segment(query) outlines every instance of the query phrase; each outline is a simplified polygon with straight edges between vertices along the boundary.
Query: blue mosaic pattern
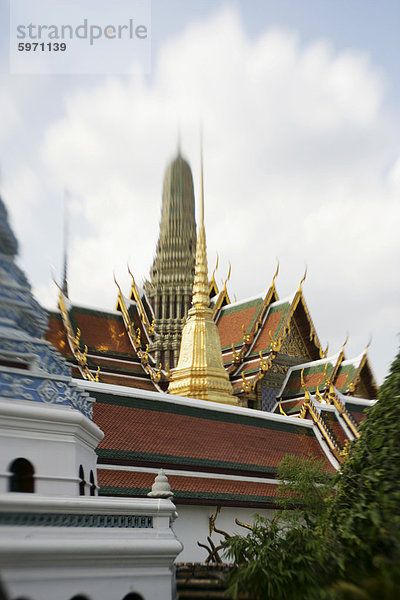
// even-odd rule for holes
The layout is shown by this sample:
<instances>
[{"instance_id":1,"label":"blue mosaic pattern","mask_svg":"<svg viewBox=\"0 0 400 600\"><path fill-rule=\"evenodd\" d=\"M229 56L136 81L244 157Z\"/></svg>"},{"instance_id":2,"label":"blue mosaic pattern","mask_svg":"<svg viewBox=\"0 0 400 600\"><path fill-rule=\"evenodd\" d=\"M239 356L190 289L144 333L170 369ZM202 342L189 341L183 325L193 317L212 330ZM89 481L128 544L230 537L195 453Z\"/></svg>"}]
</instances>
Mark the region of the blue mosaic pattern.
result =
<instances>
[{"instance_id":1,"label":"blue mosaic pattern","mask_svg":"<svg viewBox=\"0 0 400 600\"><path fill-rule=\"evenodd\" d=\"M3 353L0 369L0 395L11 400L26 400L48 404L64 405L78 410L88 418L92 418L93 409L89 396L72 383L70 367L64 358L47 342L41 339L47 327L47 314L33 297L29 283L21 269L15 263L14 258L17 252L18 244L8 222L6 209L0 197L0 354Z\"/></svg>"},{"instance_id":2,"label":"blue mosaic pattern","mask_svg":"<svg viewBox=\"0 0 400 600\"><path fill-rule=\"evenodd\" d=\"M29 284L21 270L10 257L0 253L0 304L13 310L16 325L34 337L41 337L44 333L47 327L47 323L46 314L44 310L33 297Z\"/></svg>"},{"instance_id":3,"label":"blue mosaic pattern","mask_svg":"<svg viewBox=\"0 0 400 600\"><path fill-rule=\"evenodd\" d=\"M64 358L47 342L39 340L27 341L23 339L19 340L7 338L0 336L0 349L10 352L29 354L35 354L38 358L38 367L48 373L55 375L70 376L70 367Z\"/></svg>"},{"instance_id":4,"label":"blue mosaic pattern","mask_svg":"<svg viewBox=\"0 0 400 600\"><path fill-rule=\"evenodd\" d=\"M0 371L0 395L7 398L17 398L23 400L27 400L49 404L55 404L68 406L77 409L89 418L92 418L93 410L91 403L86 392L79 391L76 387L72 385L70 380L64 381L49 379L42 377L30 377L27 371L23 371L23 375L14 373L13 374Z\"/></svg>"}]
</instances>

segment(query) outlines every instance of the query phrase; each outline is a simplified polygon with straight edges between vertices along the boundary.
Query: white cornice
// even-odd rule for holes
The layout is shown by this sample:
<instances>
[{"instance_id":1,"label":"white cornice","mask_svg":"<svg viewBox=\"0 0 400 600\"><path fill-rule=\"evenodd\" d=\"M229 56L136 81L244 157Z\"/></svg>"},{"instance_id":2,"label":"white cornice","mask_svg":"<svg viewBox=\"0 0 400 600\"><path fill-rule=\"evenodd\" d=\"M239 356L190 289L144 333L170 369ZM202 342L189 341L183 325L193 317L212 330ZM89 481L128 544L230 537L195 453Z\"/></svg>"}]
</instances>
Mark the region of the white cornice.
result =
<instances>
[{"instance_id":1,"label":"white cornice","mask_svg":"<svg viewBox=\"0 0 400 600\"><path fill-rule=\"evenodd\" d=\"M222 413L233 414L244 417L294 425L298 427L312 428L312 423L309 421L288 416L252 409L242 407L238 407L220 403L194 399L178 396L173 396L163 392L155 392L111 384L73 379L73 382L90 393L97 392L130 398L152 400L157 402L202 409L206 411L214 411Z\"/></svg>"},{"instance_id":2,"label":"white cornice","mask_svg":"<svg viewBox=\"0 0 400 600\"><path fill-rule=\"evenodd\" d=\"M73 433L95 448L105 435L96 424L85 416L79 411L75 409L63 406L51 405L38 402L0 398L0 415L1 419L0 426L2 430L13 428L20 430L25 430L30 432L43 431Z\"/></svg>"}]
</instances>

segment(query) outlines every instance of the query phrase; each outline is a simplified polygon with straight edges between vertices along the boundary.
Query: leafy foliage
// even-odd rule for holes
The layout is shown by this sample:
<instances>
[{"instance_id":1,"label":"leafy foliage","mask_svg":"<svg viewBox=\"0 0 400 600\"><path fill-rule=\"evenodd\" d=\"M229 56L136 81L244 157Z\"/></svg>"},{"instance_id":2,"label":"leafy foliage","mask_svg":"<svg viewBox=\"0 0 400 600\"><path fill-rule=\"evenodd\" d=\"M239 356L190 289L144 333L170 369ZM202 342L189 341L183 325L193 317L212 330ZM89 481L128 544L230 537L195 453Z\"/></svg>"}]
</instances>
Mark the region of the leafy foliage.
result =
<instances>
[{"instance_id":1,"label":"leafy foliage","mask_svg":"<svg viewBox=\"0 0 400 600\"><path fill-rule=\"evenodd\" d=\"M257 516L253 525L253 529L246 537L234 536L225 542L226 556L234 560L236 566L231 574L229 593L234 597L241 592L248 592L250 598L283 599L324 598L320 593L314 595L318 582L321 578L325 569L323 547L326 542L324 538L321 523L326 513L326 499L332 491L333 477L322 469L323 462L313 458L299 458L287 455L280 465L279 474L281 481L279 503L283 508L272 521Z\"/></svg>"},{"instance_id":2,"label":"leafy foliage","mask_svg":"<svg viewBox=\"0 0 400 600\"><path fill-rule=\"evenodd\" d=\"M329 527L326 535L334 535L341 550L340 568L342 573L342 579L363 587L374 586L377 581L380 587L379 597L384 598L383 590L396 590L400 597L400 414L400 352L391 366L391 371L380 389L377 403L367 411L367 419L360 429L362 433L360 439L353 443L347 460L337 478L336 493L330 504L328 518Z\"/></svg>"},{"instance_id":3,"label":"leafy foliage","mask_svg":"<svg viewBox=\"0 0 400 600\"><path fill-rule=\"evenodd\" d=\"M287 454L279 465L279 477L281 481L279 488L278 505L290 512L286 512L280 515L286 520L296 521L300 518L304 520L308 526L315 524L326 512L326 500L332 493L334 480L333 475L325 470L323 461L319 460L312 456L306 457L297 457Z\"/></svg>"},{"instance_id":4,"label":"leafy foliage","mask_svg":"<svg viewBox=\"0 0 400 600\"><path fill-rule=\"evenodd\" d=\"M252 530L246 537L234 536L225 542L226 555L235 561L229 592L235 597L240 592L248 592L249 598L283 600L289 599L390 600L400 598L400 351L379 393L379 401L367 411L367 419L361 428L362 436L350 445L347 459L334 480L314 458L302 459L287 456L281 464L279 476L281 480L279 501L282 508L272 521L257 516Z\"/></svg>"}]
</instances>

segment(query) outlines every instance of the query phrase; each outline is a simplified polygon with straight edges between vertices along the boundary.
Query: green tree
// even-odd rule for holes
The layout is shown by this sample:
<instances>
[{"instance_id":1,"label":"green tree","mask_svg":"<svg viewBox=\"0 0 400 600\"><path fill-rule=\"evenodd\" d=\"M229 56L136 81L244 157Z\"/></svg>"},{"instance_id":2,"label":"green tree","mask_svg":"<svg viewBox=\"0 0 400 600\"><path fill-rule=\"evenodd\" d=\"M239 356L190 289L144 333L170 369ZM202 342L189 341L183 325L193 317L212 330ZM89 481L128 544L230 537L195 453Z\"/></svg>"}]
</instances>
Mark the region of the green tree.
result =
<instances>
[{"instance_id":1,"label":"green tree","mask_svg":"<svg viewBox=\"0 0 400 600\"><path fill-rule=\"evenodd\" d=\"M234 536L225 542L226 557L234 560L235 566L231 574L229 593L234 597L246 591L251 599L283 599L323 598L318 584L322 579L326 566L324 560L324 547L326 543L321 525L325 517L327 500L332 491L333 477L323 469L323 462L312 457L306 458L286 456L279 468L280 485L278 503L282 508L272 521L256 516L252 531L246 536Z\"/></svg>"},{"instance_id":2,"label":"green tree","mask_svg":"<svg viewBox=\"0 0 400 600\"><path fill-rule=\"evenodd\" d=\"M251 599L282 599L389 600L400 598L400 351L379 391L378 402L367 411L367 419L360 429L361 437L350 445L347 459L335 478L334 484L315 459L298 459L287 456L281 464L279 476L283 482L280 486L280 503L283 508L271 522L257 516L253 529L246 537L236 536L226 542L226 555L235 561L235 567L232 574L230 592L234 597L239 592L248 592Z\"/></svg>"},{"instance_id":3,"label":"green tree","mask_svg":"<svg viewBox=\"0 0 400 600\"><path fill-rule=\"evenodd\" d=\"M367 411L367 419L360 428L361 436L352 446L348 457L337 478L335 495L331 498L328 515L326 536L335 537L335 541L340 550L339 571L334 574L336 579L335 588L342 597L385 598L400 598L400 390L400 351L393 363L389 374L379 391L377 403ZM356 596L360 592L365 596Z\"/></svg>"}]
</instances>

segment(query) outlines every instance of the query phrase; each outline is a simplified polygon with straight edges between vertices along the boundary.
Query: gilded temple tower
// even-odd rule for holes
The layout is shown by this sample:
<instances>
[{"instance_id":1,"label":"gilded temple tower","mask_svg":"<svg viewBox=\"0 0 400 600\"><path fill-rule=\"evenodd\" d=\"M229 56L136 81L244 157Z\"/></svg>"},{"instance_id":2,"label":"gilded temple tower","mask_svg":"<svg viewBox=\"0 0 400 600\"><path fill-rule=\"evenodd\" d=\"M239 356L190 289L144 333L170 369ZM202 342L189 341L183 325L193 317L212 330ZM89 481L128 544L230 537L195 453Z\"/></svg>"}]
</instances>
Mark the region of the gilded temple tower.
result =
<instances>
[{"instance_id":1,"label":"gilded temple tower","mask_svg":"<svg viewBox=\"0 0 400 600\"><path fill-rule=\"evenodd\" d=\"M150 273L150 280L145 282L145 291L152 304L155 316L155 328L156 336L151 348L157 363L161 362L165 368L167 364L172 368L176 366L178 360L183 320L190 307L194 276L196 241L195 205L192 173L189 164L179 154L167 169L164 180L159 240L157 245L156 254Z\"/></svg>"},{"instance_id":2,"label":"gilded temple tower","mask_svg":"<svg viewBox=\"0 0 400 600\"><path fill-rule=\"evenodd\" d=\"M206 239L204 223L204 197L203 174L203 162L201 154L200 220L197 241L192 306L188 313L188 318L183 329L178 364L172 372L168 389L170 394L229 404L237 405L238 401L233 395L233 389L223 363L220 338L217 327L213 319L213 311L210 305Z\"/></svg>"}]
</instances>

